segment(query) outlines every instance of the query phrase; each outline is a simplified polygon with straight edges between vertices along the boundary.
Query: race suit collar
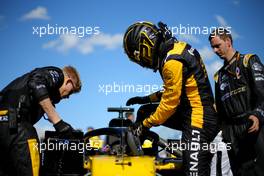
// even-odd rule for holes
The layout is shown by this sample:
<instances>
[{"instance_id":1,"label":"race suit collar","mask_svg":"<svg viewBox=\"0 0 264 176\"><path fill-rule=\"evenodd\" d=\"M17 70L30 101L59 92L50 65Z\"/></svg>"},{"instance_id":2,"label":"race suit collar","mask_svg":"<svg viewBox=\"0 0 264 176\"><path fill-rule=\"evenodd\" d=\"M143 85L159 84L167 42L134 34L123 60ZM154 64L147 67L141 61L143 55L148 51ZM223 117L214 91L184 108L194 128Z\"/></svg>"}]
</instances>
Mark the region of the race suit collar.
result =
<instances>
[{"instance_id":1,"label":"race suit collar","mask_svg":"<svg viewBox=\"0 0 264 176\"><path fill-rule=\"evenodd\" d=\"M238 51L237 50L229 61L225 61L224 64L225 65L227 66L232 64L233 63L237 60L238 60L240 55Z\"/></svg>"}]
</instances>

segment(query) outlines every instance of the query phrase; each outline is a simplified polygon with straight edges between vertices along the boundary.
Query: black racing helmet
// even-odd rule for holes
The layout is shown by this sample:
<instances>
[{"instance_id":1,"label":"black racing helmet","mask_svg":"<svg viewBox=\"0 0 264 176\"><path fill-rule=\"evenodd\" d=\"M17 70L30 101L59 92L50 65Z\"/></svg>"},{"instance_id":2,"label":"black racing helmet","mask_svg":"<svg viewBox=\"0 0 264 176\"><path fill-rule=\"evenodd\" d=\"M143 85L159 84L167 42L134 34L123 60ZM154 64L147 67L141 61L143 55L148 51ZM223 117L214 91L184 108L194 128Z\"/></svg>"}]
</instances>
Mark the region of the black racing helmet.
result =
<instances>
[{"instance_id":1,"label":"black racing helmet","mask_svg":"<svg viewBox=\"0 0 264 176\"><path fill-rule=\"evenodd\" d=\"M142 22L137 22L133 24L126 30L123 40L123 45L125 52L128 56L130 60L144 67L155 69L154 61L157 49L160 42L160 29L150 22L144 22L146 21Z\"/></svg>"}]
</instances>

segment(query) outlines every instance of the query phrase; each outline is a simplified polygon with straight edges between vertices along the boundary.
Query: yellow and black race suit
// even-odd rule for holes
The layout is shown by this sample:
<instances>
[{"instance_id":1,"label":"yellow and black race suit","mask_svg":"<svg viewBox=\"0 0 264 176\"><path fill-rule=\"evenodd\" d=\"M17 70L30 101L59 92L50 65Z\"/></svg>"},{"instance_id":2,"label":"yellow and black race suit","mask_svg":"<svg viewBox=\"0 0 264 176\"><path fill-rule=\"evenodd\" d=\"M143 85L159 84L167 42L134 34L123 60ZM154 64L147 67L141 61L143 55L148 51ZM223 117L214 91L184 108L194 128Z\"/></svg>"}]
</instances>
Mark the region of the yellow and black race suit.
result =
<instances>
[{"instance_id":1,"label":"yellow and black race suit","mask_svg":"<svg viewBox=\"0 0 264 176\"><path fill-rule=\"evenodd\" d=\"M247 54L246 55L236 52L230 62L225 62L224 66L215 74L215 83L216 105L222 124L223 137L224 141L231 144L231 150L228 151L231 167L234 175L264 175L263 162L264 164L264 130L263 126L264 120L264 67L257 55ZM259 131L255 133L248 133L248 130L252 124L251 120L249 120L249 115L255 115L259 120Z\"/></svg>"},{"instance_id":2,"label":"yellow and black race suit","mask_svg":"<svg viewBox=\"0 0 264 176\"><path fill-rule=\"evenodd\" d=\"M44 112L38 103L44 99L49 97L54 105L60 101L59 89L63 83L64 77L62 70L56 67L44 67L42 68L38 68L14 80L0 92L0 175L10 175L14 176L19 175L32 175L34 176L39 175L40 161L38 147L38 137L35 129L33 125L43 116Z\"/></svg>"},{"instance_id":3,"label":"yellow and black race suit","mask_svg":"<svg viewBox=\"0 0 264 176\"><path fill-rule=\"evenodd\" d=\"M202 145L209 145L217 133L217 119L216 112L214 108L214 101L212 92L205 67L201 58L197 50L193 49L189 44L182 42L175 42L173 48L167 52L166 56L163 60L159 71L164 83L164 88L163 92L157 92L149 96L151 102L159 102L158 106L154 104L144 105L138 110L138 117L143 121L143 125L147 127L156 126L161 124L172 128L182 130L182 142L192 145L199 144L195 147L191 147L183 150L183 158L185 169L187 175L210 175L210 164L211 158L209 150L201 150ZM150 116L143 115L143 113L147 114Z\"/></svg>"}]
</instances>

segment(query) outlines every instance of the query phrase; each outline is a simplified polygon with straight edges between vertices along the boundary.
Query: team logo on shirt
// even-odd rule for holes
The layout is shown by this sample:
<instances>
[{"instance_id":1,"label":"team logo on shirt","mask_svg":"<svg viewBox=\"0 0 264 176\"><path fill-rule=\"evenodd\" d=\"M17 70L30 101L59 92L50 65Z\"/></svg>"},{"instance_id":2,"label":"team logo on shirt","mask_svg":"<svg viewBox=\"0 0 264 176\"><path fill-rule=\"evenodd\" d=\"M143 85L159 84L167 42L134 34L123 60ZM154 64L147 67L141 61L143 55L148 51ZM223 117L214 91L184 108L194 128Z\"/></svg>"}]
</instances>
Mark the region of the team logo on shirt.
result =
<instances>
[{"instance_id":1,"label":"team logo on shirt","mask_svg":"<svg viewBox=\"0 0 264 176\"><path fill-rule=\"evenodd\" d=\"M241 78L241 75L240 72L241 74L240 69L239 67L236 67L236 78L239 79Z\"/></svg>"},{"instance_id":2,"label":"team logo on shirt","mask_svg":"<svg viewBox=\"0 0 264 176\"><path fill-rule=\"evenodd\" d=\"M252 65L252 69L256 71L262 71L262 67L259 63L255 63Z\"/></svg>"},{"instance_id":3,"label":"team logo on shirt","mask_svg":"<svg viewBox=\"0 0 264 176\"><path fill-rule=\"evenodd\" d=\"M222 90L222 91L230 84L226 83L222 83L220 86L220 90Z\"/></svg>"},{"instance_id":4,"label":"team logo on shirt","mask_svg":"<svg viewBox=\"0 0 264 176\"><path fill-rule=\"evenodd\" d=\"M59 79L59 73L58 72L53 70L49 70L49 72L52 78L52 80L55 84Z\"/></svg>"}]
</instances>

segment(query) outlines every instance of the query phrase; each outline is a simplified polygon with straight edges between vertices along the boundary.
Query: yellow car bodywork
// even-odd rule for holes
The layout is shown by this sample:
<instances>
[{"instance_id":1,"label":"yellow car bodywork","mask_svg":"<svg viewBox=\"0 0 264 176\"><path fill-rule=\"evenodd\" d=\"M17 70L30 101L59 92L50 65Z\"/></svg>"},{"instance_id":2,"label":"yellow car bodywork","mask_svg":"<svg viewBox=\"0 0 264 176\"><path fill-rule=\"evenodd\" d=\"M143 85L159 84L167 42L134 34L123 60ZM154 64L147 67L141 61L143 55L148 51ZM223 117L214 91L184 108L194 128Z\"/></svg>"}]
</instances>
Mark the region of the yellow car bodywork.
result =
<instances>
[{"instance_id":1,"label":"yellow car bodywork","mask_svg":"<svg viewBox=\"0 0 264 176\"><path fill-rule=\"evenodd\" d=\"M105 175L110 176L155 176L156 172L155 162L155 158L154 157L146 156L111 156L97 155L99 156L93 156L89 158L90 160L83 166L87 169L90 170L92 176L101 176Z\"/></svg>"}]
</instances>

